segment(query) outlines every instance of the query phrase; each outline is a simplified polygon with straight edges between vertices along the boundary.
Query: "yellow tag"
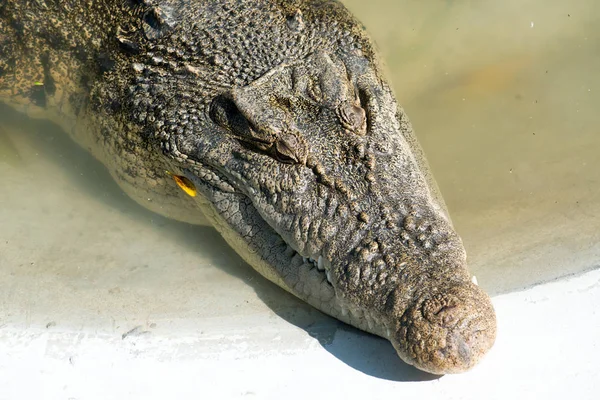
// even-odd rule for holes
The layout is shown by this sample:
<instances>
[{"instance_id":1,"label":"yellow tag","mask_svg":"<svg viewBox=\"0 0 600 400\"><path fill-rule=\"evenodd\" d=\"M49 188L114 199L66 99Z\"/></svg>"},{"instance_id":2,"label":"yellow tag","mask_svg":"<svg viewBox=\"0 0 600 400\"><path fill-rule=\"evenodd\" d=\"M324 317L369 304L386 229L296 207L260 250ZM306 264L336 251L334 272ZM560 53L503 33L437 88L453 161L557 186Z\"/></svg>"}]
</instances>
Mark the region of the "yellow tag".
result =
<instances>
[{"instance_id":1,"label":"yellow tag","mask_svg":"<svg viewBox=\"0 0 600 400\"><path fill-rule=\"evenodd\" d=\"M175 175L168 171L166 171L167 174L171 176L179 187L187 194L192 197L196 197L197 191L193 183L187 178L185 176Z\"/></svg>"}]
</instances>

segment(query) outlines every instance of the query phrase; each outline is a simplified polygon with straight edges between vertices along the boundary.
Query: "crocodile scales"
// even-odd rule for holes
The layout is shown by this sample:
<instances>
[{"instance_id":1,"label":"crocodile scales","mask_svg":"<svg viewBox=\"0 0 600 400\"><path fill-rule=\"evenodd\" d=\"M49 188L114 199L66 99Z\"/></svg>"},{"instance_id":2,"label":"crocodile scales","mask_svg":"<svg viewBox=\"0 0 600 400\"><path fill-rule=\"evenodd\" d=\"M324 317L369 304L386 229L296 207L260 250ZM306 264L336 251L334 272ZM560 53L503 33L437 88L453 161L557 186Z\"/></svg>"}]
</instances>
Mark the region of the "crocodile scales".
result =
<instances>
[{"instance_id":1,"label":"crocodile scales","mask_svg":"<svg viewBox=\"0 0 600 400\"><path fill-rule=\"evenodd\" d=\"M474 366L495 342L496 316L489 298L470 278L463 244L454 230L408 120L383 75L375 48L359 22L336 0L3 0L0 4L0 100L32 117L52 119L104 164L121 188L141 205L160 214L189 223L212 225L251 266L270 280L320 310L351 325L388 339L406 363L435 374L463 372Z\"/></svg>"}]
</instances>

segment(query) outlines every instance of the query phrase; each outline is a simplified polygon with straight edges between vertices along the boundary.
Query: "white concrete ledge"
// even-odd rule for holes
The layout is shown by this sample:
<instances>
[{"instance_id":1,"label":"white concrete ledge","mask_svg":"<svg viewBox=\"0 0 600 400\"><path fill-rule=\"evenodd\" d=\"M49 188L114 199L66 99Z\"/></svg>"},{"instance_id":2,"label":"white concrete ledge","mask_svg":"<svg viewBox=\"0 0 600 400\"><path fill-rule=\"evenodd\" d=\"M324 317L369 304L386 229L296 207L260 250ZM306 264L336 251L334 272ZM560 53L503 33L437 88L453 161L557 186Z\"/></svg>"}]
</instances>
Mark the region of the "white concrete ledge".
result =
<instances>
[{"instance_id":1,"label":"white concrete ledge","mask_svg":"<svg viewBox=\"0 0 600 400\"><path fill-rule=\"evenodd\" d=\"M600 313L595 310L600 302L600 269L577 277L494 298L499 324L499 333L496 345L484 361L471 372L438 378L421 373L397 360L390 345L385 341L362 333L314 313L315 325L303 329L270 313L245 317L217 318L202 322L208 332L191 335L176 335L184 321L174 321L170 329L143 327L120 334L114 332L64 329L57 325L24 327L17 324L4 325L0 330L0 399L233 399L237 398L284 399L378 399L400 396L404 398L485 399L562 399L566 398L595 399L600 389L599 363Z\"/></svg>"}]
</instances>

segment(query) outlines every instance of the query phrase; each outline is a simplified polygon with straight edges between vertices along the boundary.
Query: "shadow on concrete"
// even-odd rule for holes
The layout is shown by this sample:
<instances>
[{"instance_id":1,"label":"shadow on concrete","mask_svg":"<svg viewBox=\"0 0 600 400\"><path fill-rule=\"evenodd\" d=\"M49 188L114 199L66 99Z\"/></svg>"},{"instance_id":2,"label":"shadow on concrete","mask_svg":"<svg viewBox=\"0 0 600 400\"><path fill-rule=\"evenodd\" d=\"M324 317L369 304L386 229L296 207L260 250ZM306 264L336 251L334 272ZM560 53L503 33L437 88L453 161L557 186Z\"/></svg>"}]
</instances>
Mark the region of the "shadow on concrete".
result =
<instances>
[{"instance_id":1,"label":"shadow on concrete","mask_svg":"<svg viewBox=\"0 0 600 400\"><path fill-rule=\"evenodd\" d=\"M396 381L417 381L432 380L440 377L421 371L401 361L390 343L386 340L358 330L322 313L266 280L245 263L225 242L215 230L209 227L195 226L167 219L145 209L129 198L119 187L102 164L71 140L68 135L57 126L46 121L34 121L0 103L0 114L3 127L14 127L37 153L65 170L73 185L93 198L124 214L146 222L149 229L160 228L166 238L185 244L191 251L200 252L215 266L252 286L261 300L280 317L303 330L318 341L324 349L349 366L368 375L382 379Z\"/></svg>"},{"instance_id":2,"label":"shadow on concrete","mask_svg":"<svg viewBox=\"0 0 600 400\"><path fill-rule=\"evenodd\" d=\"M426 381L438 379L440 376L429 374L403 362L397 355L395 350L389 341L357 329L322 313L309 305L282 291L282 295L279 299L284 295L293 298L297 304L293 308L282 306L274 302L278 299L264 297L261 293L257 292L260 298L280 317L304 330L312 337L318 340L324 349L349 366L368 375L381 379L406 382L417 381Z\"/></svg>"}]
</instances>

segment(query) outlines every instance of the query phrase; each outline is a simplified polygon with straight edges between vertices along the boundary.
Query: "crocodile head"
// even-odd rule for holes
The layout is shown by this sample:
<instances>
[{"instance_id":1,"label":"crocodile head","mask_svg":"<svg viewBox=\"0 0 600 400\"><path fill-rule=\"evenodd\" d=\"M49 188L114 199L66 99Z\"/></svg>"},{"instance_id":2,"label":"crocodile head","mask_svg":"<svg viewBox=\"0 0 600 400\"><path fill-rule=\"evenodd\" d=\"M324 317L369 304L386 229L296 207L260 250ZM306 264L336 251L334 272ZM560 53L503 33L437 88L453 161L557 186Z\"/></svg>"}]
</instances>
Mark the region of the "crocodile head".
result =
<instances>
[{"instance_id":1,"label":"crocodile head","mask_svg":"<svg viewBox=\"0 0 600 400\"><path fill-rule=\"evenodd\" d=\"M339 4L331 2L317 10L293 11L272 2L256 2L262 5L235 15L228 8L190 11L186 14L202 21L201 12L208 13L214 26L201 30L191 21L180 23L193 29L168 26L170 43L153 46L143 74L130 89L134 115L142 115L171 163L171 170L195 185L197 205L235 250L263 275L320 310L354 326L389 339L403 360L427 372L438 374L461 372L473 367L494 343L496 330L495 315L489 297L470 280L463 244L454 230L407 119L382 75L371 44L358 24Z\"/></svg>"}]
</instances>

